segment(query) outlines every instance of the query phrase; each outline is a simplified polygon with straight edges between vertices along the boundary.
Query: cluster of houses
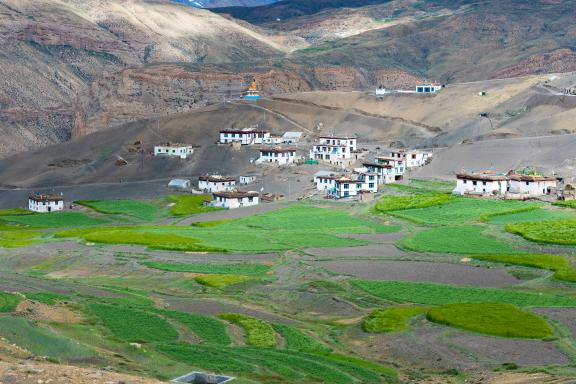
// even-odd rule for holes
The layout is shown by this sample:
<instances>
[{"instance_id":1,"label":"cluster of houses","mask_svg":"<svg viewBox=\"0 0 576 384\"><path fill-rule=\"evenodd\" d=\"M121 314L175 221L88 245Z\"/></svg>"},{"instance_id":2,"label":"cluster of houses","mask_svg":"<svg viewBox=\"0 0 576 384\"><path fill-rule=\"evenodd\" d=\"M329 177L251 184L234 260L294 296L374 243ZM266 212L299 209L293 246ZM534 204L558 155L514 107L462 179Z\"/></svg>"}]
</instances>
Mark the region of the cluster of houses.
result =
<instances>
[{"instance_id":1,"label":"cluster of houses","mask_svg":"<svg viewBox=\"0 0 576 384\"><path fill-rule=\"evenodd\" d=\"M489 171L481 172L461 172L456 175L457 181L457 185L453 192L454 194L476 196L495 196L513 199L522 199L531 198L553 194L556 190L557 186L557 178L538 174L534 172L522 171L511 171L507 173L500 173Z\"/></svg>"}]
</instances>

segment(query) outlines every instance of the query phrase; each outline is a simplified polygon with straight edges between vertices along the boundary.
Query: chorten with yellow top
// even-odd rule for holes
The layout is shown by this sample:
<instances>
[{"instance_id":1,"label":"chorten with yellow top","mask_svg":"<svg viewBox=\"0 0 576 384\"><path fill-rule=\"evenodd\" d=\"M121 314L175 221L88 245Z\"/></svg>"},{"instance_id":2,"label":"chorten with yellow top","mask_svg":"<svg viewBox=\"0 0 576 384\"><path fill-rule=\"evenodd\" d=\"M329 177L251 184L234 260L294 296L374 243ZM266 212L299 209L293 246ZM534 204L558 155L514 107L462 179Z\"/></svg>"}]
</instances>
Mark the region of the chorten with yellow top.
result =
<instances>
[{"instance_id":1,"label":"chorten with yellow top","mask_svg":"<svg viewBox=\"0 0 576 384\"><path fill-rule=\"evenodd\" d=\"M255 79L253 79L250 85L247 90L243 92L242 97L243 99L248 100L259 100L261 97L258 90Z\"/></svg>"}]
</instances>

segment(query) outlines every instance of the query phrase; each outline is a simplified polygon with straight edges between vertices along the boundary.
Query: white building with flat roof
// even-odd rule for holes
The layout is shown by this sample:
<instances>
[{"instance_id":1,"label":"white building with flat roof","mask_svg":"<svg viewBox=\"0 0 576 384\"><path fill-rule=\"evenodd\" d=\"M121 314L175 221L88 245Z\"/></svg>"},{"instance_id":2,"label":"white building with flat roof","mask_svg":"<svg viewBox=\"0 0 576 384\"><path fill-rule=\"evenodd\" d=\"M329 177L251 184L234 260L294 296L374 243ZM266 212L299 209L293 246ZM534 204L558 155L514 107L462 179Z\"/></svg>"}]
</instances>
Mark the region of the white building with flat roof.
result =
<instances>
[{"instance_id":1,"label":"white building with flat roof","mask_svg":"<svg viewBox=\"0 0 576 384\"><path fill-rule=\"evenodd\" d=\"M236 180L234 177L230 177L218 175L205 175L199 177L198 187L200 191L211 192L233 191L236 187Z\"/></svg>"},{"instance_id":2,"label":"white building with flat roof","mask_svg":"<svg viewBox=\"0 0 576 384\"><path fill-rule=\"evenodd\" d=\"M557 186L557 179L553 177L549 177L540 175L527 175L512 173L508 174L508 192L511 194L518 194L524 197L535 197L549 195Z\"/></svg>"},{"instance_id":3,"label":"white building with flat roof","mask_svg":"<svg viewBox=\"0 0 576 384\"><path fill-rule=\"evenodd\" d=\"M64 199L62 195L54 195L33 193L29 195L28 204L28 209L33 212L42 213L46 213L51 212L60 211L64 209Z\"/></svg>"},{"instance_id":4,"label":"white building with flat roof","mask_svg":"<svg viewBox=\"0 0 576 384\"><path fill-rule=\"evenodd\" d=\"M260 148L260 157L256 160L256 164L284 165L290 165L295 163L296 159L296 149L292 148L281 148L278 147L274 148Z\"/></svg>"},{"instance_id":5,"label":"white building with flat roof","mask_svg":"<svg viewBox=\"0 0 576 384\"><path fill-rule=\"evenodd\" d=\"M215 207L218 207L228 209L234 209L243 207L252 206L259 204L259 193L251 191L252 192L226 191L222 192L212 192L212 200L210 204Z\"/></svg>"},{"instance_id":6,"label":"white building with flat roof","mask_svg":"<svg viewBox=\"0 0 576 384\"><path fill-rule=\"evenodd\" d=\"M192 155L194 151L192 145L188 144L174 143L166 143L164 144L158 145L154 147L154 156L161 156L178 157L182 159L185 159Z\"/></svg>"},{"instance_id":7,"label":"white building with flat roof","mask_svg":"<svg viewBox=\"0 0 576 384\"><path fill-rule=\"evenodd\" d=\"M357 151L357 139L354 137L350 137L322 136L324 137L319 137L310 150L309 157L311 159L321 161L335 165L343 165L341 166L349 165L350 161L344 161L352 158L352 152Z\"/></svg>"},{"instance_id":8,"label":"white building with flat roof","mask_svg":"<svg viewBox=\"0 0 576 384\"><path fill-rule=\"evenodd\" d=\"M460 173L456 175L457 181L457 186L451 193L461 195L503 195L506 193L508 186L507 177L504 173L487 172L469 173Z\"/></svg>"},{"instance_id":9,"label":"white building with flat roof","mask_svg":"<svg viewBox=\"0 0 576 384\"><path fill-rule=\"evenodd\" d=\"M368 172L345 174L339 174L327 171L319 171L314 176L314 182L317 190L325 192L327 196L335 198L343 198L356 196L362 191L374 193L378 192L378 176L376 173Z\"/></svg>"},{"instance_id":10,"label":"white building with flat roof","mask_svg":"<svg viewBox=\"0 0 576 384\"><path fill-rule=\"evenodd\" d=\"M270 132L266 130L262 130L255 127L248 127L250 128L234 129L226 129L220 130L220 136L219 143L224 144L239 143L242 145L256 145L265 143L270 137Z\"/></svg>"}]
</instances>

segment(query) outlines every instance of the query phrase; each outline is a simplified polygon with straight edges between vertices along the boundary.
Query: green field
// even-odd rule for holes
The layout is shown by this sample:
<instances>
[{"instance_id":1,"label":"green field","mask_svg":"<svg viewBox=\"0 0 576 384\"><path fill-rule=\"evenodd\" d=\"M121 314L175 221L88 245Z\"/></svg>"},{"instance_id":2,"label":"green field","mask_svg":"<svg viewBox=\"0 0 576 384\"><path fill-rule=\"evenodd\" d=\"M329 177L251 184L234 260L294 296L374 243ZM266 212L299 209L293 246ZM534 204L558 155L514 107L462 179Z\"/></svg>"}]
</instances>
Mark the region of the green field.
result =
<instances>
[{"instance_id":1,"label":"green field","mask_svg":"<svg viewBox=\"0 0 576 384\"><path fill-rule=\"evenodd\" d=\"M562 220L558 221L529 222L519 223L514 223L506 225L506 230L510 232L521 236L528 240L536 242L545 243L567 245L576 245L576 220Z\"/></svg>"},{"instance_id":2,"label":"green field","mask_svg":"<svg viewBox=\"0 0 576 384\"><path fill-rule=\"evenodd\" d=\"M144 265L150 268L173 272L182 272L208 274L215 274L228 275L232 274L247 275L262 275L267 273L271 267L260 264L250 264L246 263L240 264L186 264L176 263L154 262L145 262Z\"/></svg>"},{"instance_id":3,"label":"green field","mask_svg":"<svg viewBox=\"0 0 576 384\"><path fill-rule=\"evenodd\" d=\"M13 312L16 308L20 302L22 300L20 296L13 294L4 292L0 292L0 313L5 312Z\"/></svg>"},{"instance_id":4,"label":"green field","mask_svg":"<svg viewBox=\"0 0 576 384\"><path fill-rule=\"evenodd\" d=\"M379 199L375 207L375 210L382 213L386 213L405 210L419 209L436 206L442 206L455 198L451 195L442 193L427 193L423 194L420 194L404 196L396 196L392 195L383 197Z\"/></svg>"},{"instance_id":5,"label":"green field","mask_svg":"<svg viewBox=\"0 0 576 384\"><path fill-rule=\"evenodd\" d=\"M196 282L200 284L205 286L219 289L223 289L229 286L242 283L256 279L252 276L230 274L226 275L215 275L211 274L209 275L205 275L197 276L194 278Z\"/></svg>"},{"instance_id":6,"label":"green field","mask_svg":"<svg viewBox=\"0 0 576 384\"><path fill-rule=\"evenodd\" d=\"M58 294L42 292L38 292L36 293L26 293L25 295L27 300L35 301L46 304L51 305L61 301L66 301L71 298L68 296Z\"/></svg>"},{"instance_id":7,"label":"green field","mask_svg":"<svg viewBox=\"0 0 576 384\"><path fill-rule=\"evenodd\" d=\"M576 307L576 298L521 291L509 289L465 287L460 286L426 283L399 281L353 280L352 284L370 294L383 299L401 303L415 303L429 305L441 305L457 303L505 303L515 305L519 307Z\"/></svg>"},{"instance_id":8,"label":"green field","mask_svg":"<svg viewBox=\"0 0 576 384\"><path fill-rule=\"evenodd\" d=\"M297 351L250 347L219 348L181 344L166 344L158 347L159 350L174 359L207 370L218 372L225 372L242 375L260 372L268 378L265 382L308 382L315 383L328 382L336 384L368 383L382 383L395 376L395 372L389 368L355 359L347 359L337 355L309 354Z\"/></svg>"},{"instance_id":9,"label":"green field","mask_svg":"<svg viewBox=\"0 0 576 384\"><path fill-rule=\"evenodd\" d=\"M274 328L278 334L280 334L284 340L287 349L305 352L316 353L330 352L330 348L329 348L312 337L295 327L281 324L274 324Z\"/></svg>"},{"instance_id":10,"label":"green field","mask_svg":"<svg viewBox=\"0 0 576 384\"><path fill-rule=\"evenodd\" d=\"M464 198L460 197L441 205L434 205L426 208L408 209L393 213L395 216L418 223L436 225L453 225L477 221L486 220L490 217L513 213L524 212L538 209L539 205L532 203L527 203L519 201L495 200L486 199Z\"/></svg>"},{"instance_id":11,"label":"green field","mask_svg":"<svg viewBox=\"0 0 576 384\"><path fill-rule=\"evenodd\" d=\"M565 201L560 201L553 203L553 205L563 207L571 208L576 209L576 200L569 200Z\"/></svg>"},{"instance_id":12,"label":"green field","mask_svg":"<svg viewBox=\"0 0 576 384\"><path fill-rule=\"evenodd\" d=\"M7 216L26 215L32 214L34 213L30 211L25 209L19 208L12 208L8 209L0 209L0 216Z\"/></svg>"},{"instance_id":13,"label":"green field","mask_svg":"<svg viewBox=\"0 0 576 384\"><path fill-rule=\"evenodd\" d=\"M370 333L376 333L397 332L404 331L408 329L410 319L415 316L427 313L429 307L417 306L402 306L379 309L375 310L368 316L364 318L362 326L363 330Z\"/></svg>"},{"instance_id":14,"label":"green field","mask_svg":"<svg viewBox=\"0 0 576 384\"><path fill-rule=\"evenodd\" d=\"M38 356L44 356L61 361L78 361L96 356L96 353L75 341L46 329L34 326L24 318L4 317L0 317L0 336Z\"/></svg>"},{"instance_id":15,"label":"green field","mask_svg":"<svg viewBox=\"0 0 576 384\"><path fill-rule=\"evenodd\" d=\"M473 304L451 304L428 310L427 317L430 321L471 331L486 334L506 337L529 338L541 339L552 336L553 332L550 326L541 318L531 313L521 310L513 305L497 303L477 303Z\"/></svg>"},{"instance_id":16,"label":"green field","mask_svg":"<svg viewBox=\"0 0 576 384\"><path fill-rule=\"evenodd\" d=\"M491 224L506 224L522 222L547 221L552 220L565 220L576 219L576 214L562 210L555 210L540 208L540 209L524 211L523 212L489 216L487 221Z\"/></svg>"},{"instance_id":17,"label":"green field","mask_svg":"<svg viewBox=\"0 0 576 384\"><path fill-rule=\"evenodd\" d=\"M238 325L243 328L246 334L246 344L249 345L265 347L276 347L276 335L274 329L271 324L265 321L241 314L228 313L219 315L220 318L234 324Z\"/></svg>"},{"instance_id":18,"label":"green field","mask_svg":"<svg viewBox=\"0 0 576 384\"><path fill-rule=\"evenodd\" d=\"M4 226L0 225L0 247L9 248L14 248L23 247L35 244L41 242L40 237L42 236L42 232L19 229L13 226Z\"/></svg>"},{"instance_id":19,"label":"green field","mask_svg":"<svg viewBox=\"0 0 576 384\"><path fill-rule=\"evenodd\" d=\"M226 328L222 321L212 317L196 314L167 310L157 310L157 313L161 314L166 317L175 320L187 328L202 339L204 343L219 345L229 345L231 341L226 330Z\"/></svg>"},{"instance_id":20,"label":"green field","mask_svg":"<svg viewBox=\"0 0 576 384\"><path fill-rule=\"evenodd\" d=\"M473 255L473 259L523 266L549 270L555 272L554 277L560 280L576 282L576 270L572 268L567 258L563 256L542 254L514 254L510 255Z\"/></svg>"},{"instance_id":21,"label":"green field","mask_svg":"<svg viewBox=\"0 0 576 384\"><path fill-rule=\"evenodd\" d=\"M131 342L140 342L144 343L155 342L163 342L176 341L178 338L178 334L174 328L164 319L154 314L147 312L126 307L120 307L98 304L91 304L89 307L90 312L99 318L102 323L116 338Z\"/></svg>"},{"instance_id":22,"label":"green field","mask_svg":"<svg viewBox=\"0 0 576 384\"><path fill-rule=\"evenodd\" d=\"M36 213L28 215L0 216L0 221L10 222L37 228L71 228L83 226L90 226L108 223L109 221L102 219L91 217L79 212L53 212L51 213Z\"/></svg>"},{"instance_id":23,"label":"green field","mask_svg":"<svg viewBox=\"0 0 576 384\"><path fill-rule=\"evenodd\" d=\"M204 201L212 199L210 195L172 195L168 197L168 201L173 204L170 210L172 215L177 216L185 216L217 210L217 208L212 208L204 205Z\"/></svg>"},{"instance_id":24,"label":"green field","mask_svg":"<svg viewBox=\"0 0 576 384\"><path fill-rule=\"evenodd\" d=\"M404 239L399 243L401 247L412 251L421 252L444 253L469 254L506 254L517 253L519 252L506 243L484 233L485 229L479 226L462 225L457 227L441 227L425 230L417 233Z\"/></svg>"},{"instance_id":25,"label":"green field","mask_svg":"<svg viewBox=\"0 0 576 384\"><path fill-rule=\"evenodd\" d=\"M151 221L158 217L159 209L155 204L138 200L80 200L75 202L76 203L92 209L97 212L105 214L125 215L146 221Z\"/></svg>"}]
</instances>

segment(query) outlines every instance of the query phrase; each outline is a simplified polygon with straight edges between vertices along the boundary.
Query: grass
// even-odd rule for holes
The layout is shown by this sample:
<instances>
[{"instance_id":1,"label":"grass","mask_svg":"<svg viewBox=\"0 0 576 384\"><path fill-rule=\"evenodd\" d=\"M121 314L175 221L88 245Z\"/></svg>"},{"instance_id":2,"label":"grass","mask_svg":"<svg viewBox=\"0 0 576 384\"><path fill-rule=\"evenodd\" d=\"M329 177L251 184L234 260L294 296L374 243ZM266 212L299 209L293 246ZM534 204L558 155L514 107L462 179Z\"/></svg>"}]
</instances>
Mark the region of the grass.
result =
<instances>
[{"instance_id":1,"label":"grass","mask_svg":"<svg viewBox=\"0 0 576 384\"><path fill-rule=\"evenodd\" d=\"M540 208L540 209L526 211L515 213L510 213L506 214L489 216L486 221L491 224L506 224L522 222L547 221L554 220L563 220L576 219L574 213L567 212L563 210L553 210Z\"/></svg>"},{"instance_id":2,"label":"grass","mask_svg":"<svg viewBox=\"0 0 576 384\"><path fill-rule=\"evenodd\" d=\"M4 216L0 216L0 220L4 221L28 226L38 228L66 228L98 225L108 223L107 220L95 218L91 217L79 212L54 212L50 213L37 213L26 215Z\"/></svg>"},{"instance_id":3,"label":"grass","mask_svg":"<svg viewBox=\"0 0 576 384\"><path fill-rule=\"evenodd\" d=\"M167 310L157 310L157 312L180 323L202 339L205 343L219 345L229 345L231 342L224 324L217 319L208 316L175 311Z\"/></svg>"},{"instance_id":4,"label":"grass","mask_svg":"<svg viewBox=\"0 0 576 384\"><path fill-rule=\"evenodd\" d=\"M125 215L137 218L146 221L152 221L157 217L159 209L155 204L137 200L79 200L74 203L90 208L97 212L105 214Z\"/></svg>"},{"instance_id":5,"label":"grass","mask_svg":"<svg viewBox=\"0 0 576 384\"><path fill-rule=\"evenodd\" d=\"M244 315L232 313L227 313L225 314L220 314L219 317L224 320L237 325L243 328L246 334L246 344L248 345L266 347L276 347L276 335L274 329L271 324L265 321Z\"/></svg>"},{"instance_id":6,"label":"grass","mask_svg":"<svg viewBox=\"0 0 576 384\"><path fill-rule=\"evenodd\" d=\"M26 215L32 214L34 213L30 211L25 209L19 208L12 208L8 209L0 209L0 216L7 216Z\"/></svg>"},{"instance_id":7,"label":"grass","mask_svg":"<svg viewBox=\"0 0 576 384\"><path fill-rule=\"evenodd\" d=\"M200 240L191 237L183 236L173 233L154 233L154 229L162 227L97 227L95 228L83 228L70 230L56 233L55 237L59 238L78 237L82 238L88 242L107 244L118 244L141 245L154 249L197 252L225 252L226 249L216 248L200 244Z\"/></svg>"},{"instance_id":8,"label":"grass","mask_svg":"<svg viewBox=\"0 0 576 384\"><path fill-rule=\"evenodd\" d=\"M17 295L5 292L0 292L0 313L12 312L16 310L16 308L22 299L19 295Z\"/></svg>"},{"instance_id":9,"label":"grass","mask_svg":"<svg viewBox=\"0 0 576 384\"><path fill-rule=\"evenodd\" d=\"M329 352L331 348L329 348L312 337L295 327L281 324L274 324L274 329L283 337L287 349L313 353L320 353Z\"/></svg>"},{"instance_id":10,"label":"grass","mask_svg":"<svg viewBox=\"0 0 576 384\"><path fill-rule=\"evenodd\" d=\"M318 208L308 204L300 204L272 212L225 222L213 227L173 226L102 227L98 228L83 228L56 233L55 237L80 237L87 241L112 244L133 244L146 245L151 248L182 251L213 252L221 252L225 250L252 252L279 251L312 247L341 247L365 245L367 241L341 237L342 234L371 233L385 233L398 231L400 227L386 225L359 217L353 216L340 209Z\"/></svg>"},{"instance_id":11,"label":"grass","mask_svg":"<svg viewBox=\"0 0 576 384\"><path fill-rule=\"evenodd\" d=\"M239 275L200 275L202 276L197 276L193 279L198 283L205 286L219 289L223 289L229 286L246 282L255 279L251 276Z\"/></svg>"},{"instance_id":12,"label":"grass","mask_svg":"<svg viewBox=\"0 0 576 384\"><path fill-rule=\"evenodd\" d=\"M526 239L534 242L567 245L576 245L576 220L559 220L555 221L530 222L516 223L512 223L505 226L507 231L521 236Z\"/></svg>"},{"instance_id":13,"label":"grass","mask_svg":"<svg viewBox=\"0 0 576 384\"><path fill-rule=\"evenodd\" d=\"M576 209L576 200L569 200L565 201L560 201L553 203L553 205L563 207L571 208Z\"/></svg>"},{"instance_id":14,"label":"grass","mask_svg":"<svg viewBox=\"0 0 576 384\"><path fill-rule=\"evenodd\" d=\"M211 274L230 275L234 274L241 275L262 275L267 273L270 269L270 267L262 264L251 264L247 263L239 264L186 264L176 263L154 262L145 262L144 265L150 268L173 272L183 272L194 273Z\"/></svg>"},{"instance_id":15,"label":"grass","mask_svg":"<svg viewBox=\"0 0 576 384\"><path fill-rule=\"evenodd\" d=\"M80 361L83 359L94 357L96 355L93 351L71 339L59 335L46 329L35 327L29 322L23 318L4 317L0 317L0 336L38 356L44 356L61 361Z\"/></svg>"},{"instance_id":16,"label":"grass","mask_svg":"<svg viewBox=\"0 0 576 384\"><path fill-rule=\"evenodd\" d=\"M211 200L211 196L207 195L171 195L167 197L169 201L174 204L170 209L173 216L187 216L200 213L208 212L216 210L216 208L212 208L204 205L204 200Z\"/></svg>"},{"instance_id":17,"label":"grass","mask_svg":"<svg viewBox=\"0 0 576 384\"><path fill-rule=\"evenodd\" d=\"M451 304L429 310L427 316L430 321L463 329L484 334L507 337L538 339L546 338L553 335L553 331L547 322L541 318L531 313L521 310L514 305L498 303L476 303L472 304Z\"/></svg>"},{"instance_id":18,"label":"grass","mask_svg":"<svg viewBox=\"0 0 576 384\"><path fill-rule=\"evenodd\" d=\"M554 277L559 280L572 282L576 282L576 270L572 268L568 260L564 256L543 254L511 254L509 255L472 255L473 258L478 260L523 266L554 271Z\"/></svg>"},{"instance_id":19,"label":"grass","mask_svg":"<svg viewBox=\"0 0 576 384\"><path fill-rule=\"evenodd\" d=\"M529 211L538 209L540 205L516 201L455 197L450 201L440 205L437 204L423 208L410 209L406 209L399 212L394 212L393 215L404 219L423 224L440 225L451 225L476 221L486 221L491 217L506 214Z\"/></svg>"},{"instance_id":20,"label":"grass","mask_svg":"<svg viewBox=\"0 0 576 384\"><path fill-rule=\"evenodd\" d=\"M510 254L518 252L508 244L488 235L483 234L484 228L477 226L459 226L455 227L439 227L419 232L402 240L399 244L401 247L418 252L446 253L467 254Z\"/></svg>"},{"instance_id":21,"label":"grass","mask_svg":"<svg viewBox=\"0 0 576 384\"><path fill-rule=\"evenodd\" d=\"M18 228L9 226L5 227L3 225L0 229L0 247L7 248L14 248L23 247L35 244L41 241L39 238L42 234L41 232L18 229Z\"/></svg>"},{"instance_id":22,"label":"grass","mask_svg":"<svg viewBox=\"0 0 576 384\"><path fill-rule=\"evenodd\" d=\"M257 347L216 347L184 344L166 344L158 347L159 351L180 362L206 370L243 376L261 381L264 376L266 382L319 382L338 384L367 383L375 383L386 382L386 378L395 377L395 372L387 367L357 359L328 354L310 354L298 351L286 350L279 350Z\"/></svg>"},{"instance_id":23,"label":"grass","mask_svg":"<svg viewBox=\"0 0 576 384\"><path fill-rule=\"evenodd\" d=\"M423 194L420 194L404 196L395 196L391 195L383 196L374 207L377 212L386 213L397 211L436 206L441 206L453 200L454 196L444 193L427 193Z\"/></svg>"},{"instance_id":24,"label":"grass","mask_svg":"<svg viewBox=\"0 0 576 384\"><path fill-rule=\"evenodd\" d=\"M397 281L363 280L353 280L351 284L375 296L387 300L400 303L414 303L428 305L441 305L457 303L484 303L488 302L512 304L521 307L576 307L576 298L540 293L527 292L508 289L467 287L441 284Z\"/></svg>"},{"instance_id":25,"label":"grass","mask_svg":"<svg viewBox=\"0 0 576 384\"><path fill-rule=\"evenodd\" d=\"M38 292L36 293L26 293L25 295L28 300L35 301L45 304L50 305L56 304L57 302L69 300L71 298L68 296L45 292Z\"/></svg>"},{"instance_id":26,"label":"grass","mask_svg":"<svg viewBox=\"0 0 576 384\"><path fill-rule=\"evenodd\" d=\"M363 320L362 327L364 331L371 333L401 332L408 329L409 321L414 316L426 313L430 307L408 306L401 306L379 309L375 310Z\"/></svg>"},{"instance_id":27,"label":"grass","mask_svg":"<svg viewBox=\"0 0 576 384\"><path fill-rule=\"evenodd\" d=\"M114 336L119 339L131 342L140 342L144 343L153 342L165 342L176 341L178 338L178 334L174 328L164 319L154 314L147 312L126 307L121 307L99 304L91 304L89 307L90 312L99 318L105 327L109 329Z\"/></svg>"}]
</instances>

